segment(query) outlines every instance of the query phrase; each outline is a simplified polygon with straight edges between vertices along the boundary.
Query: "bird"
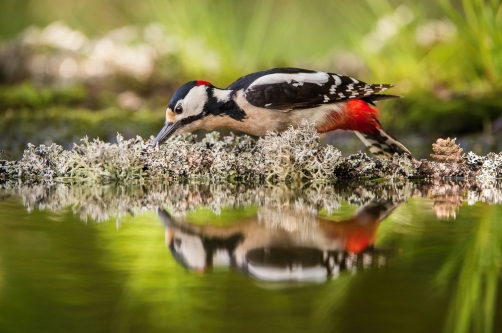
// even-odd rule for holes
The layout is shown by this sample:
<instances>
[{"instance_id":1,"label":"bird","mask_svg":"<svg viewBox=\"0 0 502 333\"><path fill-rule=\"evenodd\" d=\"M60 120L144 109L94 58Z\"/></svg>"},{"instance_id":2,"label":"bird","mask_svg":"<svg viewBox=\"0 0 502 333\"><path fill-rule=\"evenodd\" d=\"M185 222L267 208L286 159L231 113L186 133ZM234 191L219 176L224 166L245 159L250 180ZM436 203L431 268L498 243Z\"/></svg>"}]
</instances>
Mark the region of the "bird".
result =
<instances>
[{"instance_id":1,"label":"bird","mask_svg":"<svg viewBox=\"0 0 502 333\"><path fill-rule=\"evenodd\" d=\"M318 133L324 133L336 130L353 130L372 154L380 158L391 158L395 153L412 155L404 145L385 131L378 120L379 112L374 103L378 101L402 97L393 95L377 94L395 86L391 84L369 84L348 76L327 72L296 68L274 68L249 74L241 77L224 89L217 88L208 81L196 80L185 83L174 93L167 107L165 125L154 140L154 145L163 143L172 136L201 129L210 130L218 128L229 128L259 137L271 132L283 132L292 126L296 127L305 119L310 123L314 123Z\"/></svg>"},{"instance_id":2,"label":"bird","mask_svg":"<svg viewBox=\"0 0 502 333\"><path fill-rule=\"evenodd\" d=\"M172 216L169 212L163 209L156 209L157 215L164 225L165 231L166 243L173 257L187 269L203 273L212 267L233 267L244 273L260 280L277 281L295 281L310 280L325 281L331 277L336 277L340 271L348 270L354 272L358 268L365 268L378 264L376 254L384 254L375 245L376 235L379 224L389 216L402 202L392 199L374 199L360 207L352 217L339 221L329 220L299 208L285 208L278 210L274 207L260 207L257 214L245 218L234 224L224 226L208 224L202 225Z\"/></svg>"}]
</instances>

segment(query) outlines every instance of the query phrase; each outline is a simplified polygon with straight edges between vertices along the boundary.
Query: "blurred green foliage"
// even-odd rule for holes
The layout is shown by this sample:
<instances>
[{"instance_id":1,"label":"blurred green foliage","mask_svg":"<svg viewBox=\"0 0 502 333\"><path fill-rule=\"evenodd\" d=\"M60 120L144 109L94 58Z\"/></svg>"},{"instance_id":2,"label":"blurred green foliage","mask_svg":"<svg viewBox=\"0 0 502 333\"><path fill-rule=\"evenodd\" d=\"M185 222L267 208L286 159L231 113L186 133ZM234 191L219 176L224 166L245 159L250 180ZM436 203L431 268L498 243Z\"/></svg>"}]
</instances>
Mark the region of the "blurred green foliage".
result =
<instances>
[{"instance_id":1,"label":"blurred green foliage","mask_svg":"<svg viewBox=\"0 0 502 333\"><path fill-rule=\"evenodd\" d=\"M108 0L75 0L62 3L55 0L7 0L0 16L0 35L10 39L30 24L43 26L59 19L91 36L101 34L111 29L131 24L142 24L157 21L164 25L167 31L183 41L180 48L179 63L187 77L210 75L220 85L225 85L241 75L264 68L297 64L313 65L344 70L335 62L343 62L343 57L336 57L339 52L351 52L347 55L362 63L355 66L346 60L348 72L364 72L374 81L399 83L406 80L405 90L430 90L436 84L445 84L451 89L473 91L500 88L502 68L500 56L502 44L502 9L499 1L471 0L456 1L442 0L438 5L434 0L403 4L393 0L371 1L300 1L292 2L283 0L267 1L210 0L180 1L151 0L143 2Z\"/></svg>"},{"instance_id":2,"label":"blurred green foliage","mask_svg":"<svg viewBox=\"0 0 502 333\"><path fill-rule=\"evenodd\" d=\"M454 296L450 302L446 327L450 332L463 333L474 330L481 332L492 332L498 299L500 275L500 264L502 257L502 225L500 221L502 210L500 206L483 207L484 211L480 219L471 232L463 241L458 243L456 247L438 275L438 282L444 286L452 276L459 275L454 291Z\"/></svg>"},{"instance_id":3,"label":"blurred green foliage","mask_svg":"<svg viewBox=\"0 0 502 333\"><path fill-rule=\"evenodd\" d=\"M170 0L127 1L111 0L75 0L62 2L55 0L5 0L0 13L0 36L4 42L12 39L30 25L44 26L59 20L90 37L101 36L110 30L125 26L143 26L157 21L175 42L175 51L155 63L156 83L120 78L115 85L102 86L89 93L108 90L117 96L122 90L134 90L143 98L156 100L148 105L156 109L166 104L174 88L185 80L205 79L222 88L243 74L278 66L295 66L343 73L369 82L397 84L392 92L407 98L381 103L383 125L400 138L412 134L428 143L439 137L460 136L471 133L484 133L477 154L499 149L502 133L502 105L499 96L502 91L502 7L500 0L452 0L408 2L393 0L328 1L318 0L308 1L264 0L250 1L228 0L202 0L192 1ZM99 109L117 105L117 99L105 94L89 103L89 97L83 98L82 85L65 91L24 83L16 88L0 88L0 113L11 107L43 108L57 104L72 105L81 101L80 106ZM404 143L413 147L413 139L403 139ZM464 149L473 149L460 139ZM123 130L115 124L116 131Z\"/></svg>"},{"instance_id":4,"label":"blurred green foliage","mask_svg":"<svg viewBox=\"0 0 502 333\"><path fill-rule=\"evenodd\" d=\"M4 110L11 108L19 109L23 108L40 109L58 105L71 106L83 102L87 95L87 90L85 86L80 84L57 87L35 87L31 82L26 82L22 84L11 86L0 86L0 107Z\"/></svg>"},{"instance_id":5,"label":"blurred green foliage","mask_svg":"<svg viewBox=\"0 0 502 333\"><path fill-rule=\"evenodd\" d=\"M35 112L31 109L26 108L15 110L11 109L0 116L0 131L3 142L2 149L7 151L13 159L20 157L28 142L38 142L50 144L52 142L64 143L65 149L71 149L74 143L80 143L83 136L88 135L89 138L98 138L110 142L116 142L117 131L128 137L134 137L138 135L147 138L157 132L161 127L164 115L158 112L145 111L139 112L123 110L114 107L96 111L77 108L70 109L64 107L41 108Z\"/></svg>"}]
</instances>

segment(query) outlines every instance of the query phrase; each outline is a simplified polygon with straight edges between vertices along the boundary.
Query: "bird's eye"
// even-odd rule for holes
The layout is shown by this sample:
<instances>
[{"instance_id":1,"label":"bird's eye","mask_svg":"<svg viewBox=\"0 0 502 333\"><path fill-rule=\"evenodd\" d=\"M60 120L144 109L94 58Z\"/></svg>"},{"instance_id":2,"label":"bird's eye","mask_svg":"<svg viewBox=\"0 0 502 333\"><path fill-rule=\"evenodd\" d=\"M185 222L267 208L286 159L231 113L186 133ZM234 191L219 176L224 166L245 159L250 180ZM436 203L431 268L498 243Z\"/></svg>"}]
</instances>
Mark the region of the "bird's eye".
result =
<instances>
[{"instance_id":1,"label":"bird's eye","mask_svg":"<svg viewBox=\"0 0 502 333\"><path fill-rule=\"evenodd\" d=\"M178 104L175 108L175 110L174 110L176 114L181 114L183 112L183 108L181 104Z\"/></svg>"}]
</instances>

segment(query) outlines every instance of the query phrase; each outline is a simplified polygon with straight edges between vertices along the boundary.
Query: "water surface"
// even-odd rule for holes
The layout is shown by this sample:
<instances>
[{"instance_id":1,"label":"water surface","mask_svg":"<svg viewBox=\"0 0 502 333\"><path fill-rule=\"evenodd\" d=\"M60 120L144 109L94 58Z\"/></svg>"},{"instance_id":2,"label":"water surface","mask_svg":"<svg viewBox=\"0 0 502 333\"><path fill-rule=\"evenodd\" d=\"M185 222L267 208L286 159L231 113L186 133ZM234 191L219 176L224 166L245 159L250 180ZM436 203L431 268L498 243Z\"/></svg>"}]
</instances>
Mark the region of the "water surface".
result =
<instances>
[{"instance_id":1,"label":"water surface","mask_svg":"<svg viewBox=\"0 0 502 333\"><path fill-rule=\"evenodd\" d=\"M99 186L69 185L4 186L0 193L0 332L306 332L494 332L502 330L501 296L499 291L502 242L502 193L498 183L454 182L431 183L385 182L343 183L331 184L302 184L271 186L167 184L123 187L118 185Z\"/></svg>"}]
</instances>

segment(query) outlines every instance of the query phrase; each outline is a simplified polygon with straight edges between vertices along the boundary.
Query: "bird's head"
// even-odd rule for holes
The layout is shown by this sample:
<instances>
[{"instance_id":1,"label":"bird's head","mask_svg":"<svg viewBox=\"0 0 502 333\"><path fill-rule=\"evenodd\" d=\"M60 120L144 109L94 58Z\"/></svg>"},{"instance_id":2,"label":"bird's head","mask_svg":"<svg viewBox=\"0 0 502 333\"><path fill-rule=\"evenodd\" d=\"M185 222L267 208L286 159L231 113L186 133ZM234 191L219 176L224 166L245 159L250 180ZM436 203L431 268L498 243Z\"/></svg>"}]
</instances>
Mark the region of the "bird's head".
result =
<instances>
[{"instance_id":1,"label":"bird's head","mask_svg":"<svg viewBox=\"0 0 502 333\"><path fill-rule=\"evenodd\" d=\"M174 94L171 99L166 110L166 118L165 125L154 140L154 144L165 142L168 138L174 135L183 133L188 131L187 126L207 115L209 110L207 105L214 88L211 83L204 81L190 81L181 86Z\"/></svg>"}]
</instances>

